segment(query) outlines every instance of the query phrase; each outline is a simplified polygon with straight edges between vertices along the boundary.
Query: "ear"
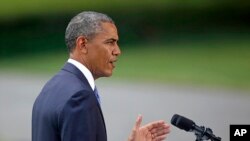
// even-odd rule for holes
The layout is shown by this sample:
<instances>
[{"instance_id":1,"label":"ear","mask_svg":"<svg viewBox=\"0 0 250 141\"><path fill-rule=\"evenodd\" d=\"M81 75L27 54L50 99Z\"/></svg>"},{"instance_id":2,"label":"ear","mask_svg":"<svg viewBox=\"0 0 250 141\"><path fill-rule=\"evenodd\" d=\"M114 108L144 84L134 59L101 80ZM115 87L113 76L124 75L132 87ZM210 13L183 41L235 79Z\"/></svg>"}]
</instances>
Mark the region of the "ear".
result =
<instances>
[{"instance_id":1,"label":"ear","mask_svg":"<svg viewBox=\"0 0 250 141\"><path fill-rule=\"evenodd\" d=\"M83 36L79 36L76 40L76 48L79 52L83 53L87 53L87 50L86 45L87 41L86 37Z\"/></svg>"}]
</instances>

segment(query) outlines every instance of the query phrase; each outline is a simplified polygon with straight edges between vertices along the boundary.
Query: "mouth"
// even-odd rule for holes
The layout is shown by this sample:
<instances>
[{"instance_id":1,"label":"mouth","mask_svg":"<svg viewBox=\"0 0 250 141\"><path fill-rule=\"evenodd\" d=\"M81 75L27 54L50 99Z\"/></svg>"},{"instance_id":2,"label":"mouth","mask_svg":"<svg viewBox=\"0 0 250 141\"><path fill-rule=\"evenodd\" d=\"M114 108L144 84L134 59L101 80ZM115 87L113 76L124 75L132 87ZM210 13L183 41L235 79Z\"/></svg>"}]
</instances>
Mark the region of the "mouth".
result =
<instances>
[{"instance_id":1,"label":"mouth","mask_svg":"<svg viewBox=\"0 0 250 141\"><path fill-rule=\"evenodd\" d=\"M109 63L111 64L114 69L115 67L115 62L118 60L111 60Z\"/></svg>"}]
</instances>

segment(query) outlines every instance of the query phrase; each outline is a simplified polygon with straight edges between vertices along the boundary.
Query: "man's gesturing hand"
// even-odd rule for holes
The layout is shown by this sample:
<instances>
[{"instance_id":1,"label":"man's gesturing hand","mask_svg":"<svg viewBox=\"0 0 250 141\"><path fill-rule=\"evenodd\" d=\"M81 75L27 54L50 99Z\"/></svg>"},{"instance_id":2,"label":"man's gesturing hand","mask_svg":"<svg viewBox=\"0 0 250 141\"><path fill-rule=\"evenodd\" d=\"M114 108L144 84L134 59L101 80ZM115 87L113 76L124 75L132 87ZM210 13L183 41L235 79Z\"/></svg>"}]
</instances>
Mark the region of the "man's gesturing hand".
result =
<instances>
[{"instance_id":1,"label":"man's gesturing hand","mask_svg":"<svg viewBox=\"0 0 250 141\"><path fill-rule=\"evenodd\" d=\"M167 136L167 135L170 131L170 125L166 124L165 122L161 120L149 123L148 124L141 127L140 126L142 121L142 117L140 114L137 118L135 125L132 130L132 132L129 138L128 137L128 141L163 141Z\"/></svg>"}]
</instances>

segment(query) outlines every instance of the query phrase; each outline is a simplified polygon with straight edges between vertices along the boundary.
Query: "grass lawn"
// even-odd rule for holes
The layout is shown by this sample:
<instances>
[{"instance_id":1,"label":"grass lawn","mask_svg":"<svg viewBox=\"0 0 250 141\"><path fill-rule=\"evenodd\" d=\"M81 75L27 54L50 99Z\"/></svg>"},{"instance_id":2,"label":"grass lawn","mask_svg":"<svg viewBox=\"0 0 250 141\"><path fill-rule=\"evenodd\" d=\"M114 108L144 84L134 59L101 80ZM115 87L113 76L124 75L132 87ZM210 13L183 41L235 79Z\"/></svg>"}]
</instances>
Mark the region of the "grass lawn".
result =
<instances>
[{"instance_id":1,"label":"grass lawn","mask_svg":"<svg viewBox=\"0 0 250 141\"><path fill-rule=\"evenodd\" d=\"M213 41L185 42L170 44L152 45L154 44L141 45L121 46L122 52L113 76L116 79L139 81L145 81L183 85L196 85L216 87L223 87L249 90L250 86L250 40L240 40L238 41ZM67 52L60 51L58 52L44 53L32 55L18 56L10 58L5 58L0 60L1 71L6 72L16 72L38 74L47 74L52 75L59 70L67 59Z\"/></svg>"},{"instance_id":2,"label":"grass lawn","mask_svg":"<svg viewBox=\"0 0 250 141\"><path fill-rule=\"evenodd\" d=\"M229 44L224 47L220 47L223 45L225 46L225 43L214 43L205 45L200 43L190 43L188 44L170 45L154 47L150 48L143 49L139 49L124 51L117 68L117 73L116 77L122 78L139 79L144 81L148 80L162 82L167 82L179 84L203 85L242 88L250 89L250 48L249 48L243 44Z\"/></svg>"}]
</instances>

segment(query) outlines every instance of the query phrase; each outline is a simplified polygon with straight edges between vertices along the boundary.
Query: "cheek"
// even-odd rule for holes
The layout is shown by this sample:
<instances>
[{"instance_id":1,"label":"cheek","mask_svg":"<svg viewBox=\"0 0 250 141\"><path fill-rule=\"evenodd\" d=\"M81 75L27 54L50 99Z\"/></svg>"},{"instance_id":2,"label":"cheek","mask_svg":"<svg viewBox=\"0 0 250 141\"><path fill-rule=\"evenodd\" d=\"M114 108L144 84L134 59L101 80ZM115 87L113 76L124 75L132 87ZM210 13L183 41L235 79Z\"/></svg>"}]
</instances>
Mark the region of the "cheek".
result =
<instances>
[{"instance_id":1,"label":"cheek","mask_svg":"<svg viewBox=\"0 0 250 141\"><path fill-rule=\"evenodd\" d=\"M102 61L107 64L108 63L109 63L111 58L111 54L110 50L106 49L102 51L102 56L101 54L102 58Z\"/></svg>"},{"instance_id":2,"label":"cheek","mask_svg":"<svg viewBox=\"0 0 250 141\"><path fill-rule=\"evenodd\" d=\"M98 66L96 67L105 67L109 64L110 60L110 56L107 51L108 50L104 50L100 51L97 55L96 53L97 56L96 57L96 63ZM98 59L98 63L97 61Z\"/></svg>"}]
</instances>

